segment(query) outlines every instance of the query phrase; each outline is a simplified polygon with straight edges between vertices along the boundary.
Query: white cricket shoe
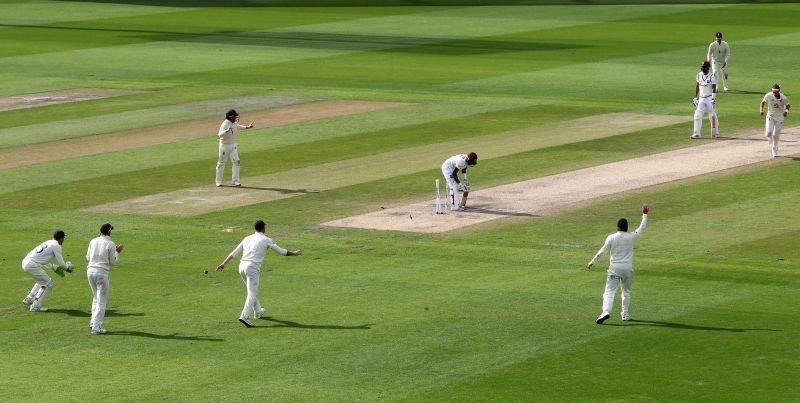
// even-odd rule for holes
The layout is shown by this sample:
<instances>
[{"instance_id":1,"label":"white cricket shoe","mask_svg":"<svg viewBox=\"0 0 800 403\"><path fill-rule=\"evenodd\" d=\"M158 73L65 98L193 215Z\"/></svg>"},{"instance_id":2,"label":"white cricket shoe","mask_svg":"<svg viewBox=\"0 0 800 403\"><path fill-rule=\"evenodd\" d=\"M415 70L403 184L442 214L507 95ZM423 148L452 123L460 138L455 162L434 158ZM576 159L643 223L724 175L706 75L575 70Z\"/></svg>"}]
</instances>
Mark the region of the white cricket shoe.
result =
<instances>
[{"instance_id":1,"label":"white cricket shoe","mask_svg":"<svg viewBox=\"0 0 800 403\"><path fill-rule=\"evenodd\" d=\"M215 183L216 187L221 187L224 185L220 183L216 183L216 185Z\"/></svg>"},{"instance_id":2,"label":"white cricket shoe","mask_svg":"<svg viewBox=\"0 0 800 403\"><path fill-rule=\"evenodd\" d=\"M628 315L622 315L622 321L631 321L634 319Z\"/></svg>"},{"instance_id":3,"label":"white cricket shoe","mask_svg":"<svg viewBox=\"0 0 800 403\"><path fill-rule=\"evenodd\" d=\"M254 319L260 319L264 314L266 310L265 308L260 308L262 309L257 310L254 317L256 318Z\"/></svg>"},{"instance_id":4,"label":"white cricket shoe","mask_svg":"<svg viewBox=\"0 0 800 403\"><path fill-rule=\"evenodd\" d=\"M249 328L254 326L252 322L250 322L248 318L239 318L239 321L245 326Z\"/></svg>"},{"instance_id":5,"label":"white cricket shoe","mask_svg":"<svg viewBox=\"0 0 800 403\"><path fill-rule=\"evenodd\" d=\"M39 307L32 305L29 310L31 311L29 312L47 312L48 310L48 308L43 307Z\"/></svg>"},{"instance_id":6,"label":"white cricket shoe","mask_svg":"<svg viewBox=\"0 0 800 403\"><path fill-rule=\"evenodd\" d=\"M699 134L693 134L693 135L689 137L692 139L697 139L701 138L701 135Z\"/></svg>"},{"instance_id":7,"label":"white cricket shoe","mask_svg":"<svg viewBox=\"0 0 800 403\"><path fill-rule=\"evenodd\" d=\"M729 90L729 89L726 85L724 88L725 93L726 92L730 91Z\"/></svg>"},{"instance_id":8,"label":"white cricket shoe","mask_svg":"<svg viewBox=\"0 0 800 403\"><path fill-rule=\"evenodd\" d=\"M32 305L34 301L33 298L27 297L22 300L22 303L27 306L31 306Z\"/></svg>"},{"instance_id":9,"label":"white cricket shoe","mask_svg":"<svg viewBox=\"0 0 800 403\"><path fill-rule=\"evenodd\" d=\"M604 322L605 321L610 318L610 314L601 314L596 320L596 324L603 324Z\"/></svg>"},{"instance_id":10,"label":"white cricket shoe","mask_svg":"<svg viewBox=\"0 0 800 403\"><path fill-rule=\"evenodd\" d=\"M106 334L109 332L105 329L99 328L101 329L92 329L91 332L92 335L101 335Z\"/></svg>"},{"instance_id":11,"label":"white cricket shoe","mask_svg":"<svg viewBox=\"0 0 800 403\"><path fill-rule=\"evenodd\" d=\"M242 185L241 183L237 182L236 183L232 183L232 186L235 187L241 187Z\"/></svg>"}]
</instances>

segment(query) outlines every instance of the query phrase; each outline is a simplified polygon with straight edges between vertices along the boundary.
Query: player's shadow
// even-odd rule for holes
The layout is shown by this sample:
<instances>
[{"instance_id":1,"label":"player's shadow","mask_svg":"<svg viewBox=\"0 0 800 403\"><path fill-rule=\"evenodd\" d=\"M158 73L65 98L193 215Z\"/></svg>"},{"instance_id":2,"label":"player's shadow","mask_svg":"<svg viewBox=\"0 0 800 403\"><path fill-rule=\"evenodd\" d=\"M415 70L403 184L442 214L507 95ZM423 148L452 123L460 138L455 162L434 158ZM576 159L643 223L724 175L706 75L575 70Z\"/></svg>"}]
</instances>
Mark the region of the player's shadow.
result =
<instances>
[{"instance_id":1,"label":"player's shadow","mask_svg":"<svg viewBox=\"0 0 800 403\"><path fill-rule=\"evenodd\" d=\"M671 328L677 329L692 330L709 331L732 332L762 331L775 332L782 331L777 329L753 328L730 328L706 326L702 326L670 322L659 321L639 320L631 320L624 324L608 324L612 326L649 326Z\"/></svg>"},{"instance_id":2,"label":"player's shadow","mask_svg":"<svg viewBox=\"0 0 800 403\"><path fill-rule=\"evenodd\" d=\"M335 325L327 325L305 324L286 320L282 320L272 317L262 317L261 320L273 322L273 325L263 326L258 326L261 328L291 328L310 329L333 330L367 330L371 329L372 324L367 324L351 326Z\"/></svg>"},{"instance_id":3,"label":"player's shadow","mask_svg":"<svg viewBox=\"0 0 800 403\"><path fill-rule=\"evenodd\" d=\"M157 339L168 340L191 341L199 341L222 342L226 339L216 338L208 336L185 336L177 333L167 334L159 334L137 331L109 331L108 333L102 336L128 336L148 338Z\"/></svg>"},{"instance_id":4,"label":"player's shadow","mask_svg":"<svg viewBox=\"0 0 800 403\"><path fill-rule=\"evenodd\" d=\"M539 215L517 211L513 211L501 209L495 209L487 208L479 206L469 206L465 208L465 212L472 213L477 213L497 215L505 216L526 217L542 217Z\"/></svg>"},{"instance_id":5,"label":"player's shadow","mask_svg":"<svg viewBox=\"0 0 800 403\"><path fill-rule=\"evenodd\" d=\"M238 186L238 188L245 189L257 190L272 191L284 194L305 194L320 193L320 190L306 189L294 189L276 188L264 187L246 186Z\"/></svg>"},{"instance_id":6,"label":"player's shadow","mask_svg":"<svg viewBox=\"0 0 800 403\"><path fill-rule=\"evenodd\" d=\"M50 313L63 314L74 317L82 317L86 318L91 317L91 313L86 311L73 309L57 309L59 308L52 309L52 308L47 311ZM145 316L145 313L127 313L119 312L113 309L108 309L104 312L106 317L115 317L138 316Z\"/></svg>"},{"instance_id":7,"label":"player's shadow","mask_svg":"<svg viewBox=\"0 0 800 403\"><path fill-rule=\"evenodd\" d=\"M725 91L725 93L732 94L755 94L762 95L766 93L766 91L757 91L739 90L727 90L729 91Z\"/></svg>"}]
</instances>

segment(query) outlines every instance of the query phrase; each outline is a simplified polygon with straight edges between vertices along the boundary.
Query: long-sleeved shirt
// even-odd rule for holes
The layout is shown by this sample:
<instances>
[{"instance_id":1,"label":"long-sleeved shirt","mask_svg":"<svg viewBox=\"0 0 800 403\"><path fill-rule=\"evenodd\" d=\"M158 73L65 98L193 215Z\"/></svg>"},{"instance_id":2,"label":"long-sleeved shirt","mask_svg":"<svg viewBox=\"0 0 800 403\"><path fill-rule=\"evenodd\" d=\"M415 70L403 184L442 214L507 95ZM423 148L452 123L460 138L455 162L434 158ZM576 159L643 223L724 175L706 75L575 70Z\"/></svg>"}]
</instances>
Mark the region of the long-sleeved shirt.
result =
<instances>
[{"instance_id":1,"label":"long-sleeved shirt","mask_svg":"<svg viewBox=\"0 0 800 403\"><path fill-rule=\"evenodd\" d=\"M249 236L245 237L229 255L230 260L231 259L235 258L238 254L244 252L241 261L260 265L263 261L269 249L273 249L278 253L284 256L288 254L287 250L279 246L270 238L260 232L256 232Z\"/></svg>"},{"instance_id":2,"label":"long-sleeved shirt","mask_svg":"<svg viewBox=\"0 0 800 403\"><path fill-rule=\"evenodd\" d=\"M66 269L67 265L64 261L62 255L62 248L57 240L52 239L44 242L29 252L25 257L28 261L42 266L50 262L51 260L56 259L58 266Z\"/></svg>"},{"instance_id":3,"label":"long-sleeved shirt","mask_svg":"<svg viewBox=\"0 0 800 403\"><path fill-rule=\"evenodd\" d=\"M612 265L628 265L632 266L634 241L641 236L645 229L647 224L647 214L643 214L640 226L632 233L623 231L619 231L615 233L608 235L603 246L597 253L591 262L594 263L608 252L610 251L610 260Z\"/></svg>"},{"instance_id":4,"label":"long-sleeved shirt","mask_svg":"<svg viewBox=\"0 0 800 403\"><path fill-rule=\"evenodd\" d=\"M712 60L718 63L722 62L727 63L730 57L730 47L726 41L722 41L719 43L715 40L710 44L708 49L707 60L712 61Z\"/></svg>"},{"instance_id":5,"label":"long-sleeved shirt","mask_svg":"<svg viewBox=\"0 0 800 403\"><path fill-rule=\"evenodd\" d=\"M87 252L86 258L88 262L87 270L102 270L108 272L111 268L117 262L119 254L116 250L116 246L109 236L105 235L102 235L91 240Z\"/></svg>"},{"instance_id":6,"label":"long-sleeved shirt","mask_svg":"<svg viewBox=\"0 0 800 403\"><path fill-rule=\"evenodd\" d=\"M235 143L235 137L239 129L246 129L247 126L242 125L237 122L232 122L228 119L224 120L219 129L218 134L220 139L220 143L225 144L231 144Z\"/></svg>"}]
</instances>

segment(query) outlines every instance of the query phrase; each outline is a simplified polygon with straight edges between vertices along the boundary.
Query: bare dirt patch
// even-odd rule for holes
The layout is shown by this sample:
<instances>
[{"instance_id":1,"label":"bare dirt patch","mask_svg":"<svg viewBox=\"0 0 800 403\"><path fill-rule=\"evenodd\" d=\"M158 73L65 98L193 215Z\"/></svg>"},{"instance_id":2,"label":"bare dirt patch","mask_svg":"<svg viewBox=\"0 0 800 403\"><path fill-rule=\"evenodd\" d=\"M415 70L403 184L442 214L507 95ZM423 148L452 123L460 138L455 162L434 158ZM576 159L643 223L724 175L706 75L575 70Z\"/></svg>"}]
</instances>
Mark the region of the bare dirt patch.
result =
<instances>
[{"instance_id":1,"label":"bare dirt patch","mask_svg":"<svg viewBox=\"0 0 800 403\"><path fill-rule=\"evenodd\" d=\"M0 97L0 112L13 110L39 107L65 103L77 102L119 96L142 93L147 91L121 90L81 88L75 89L37 93L16 95Z\"/></svg>"},{"instance_id":2,"label":"bare dirt patch","mask_svg":"<svg viewBox=\"0 0 800 403\"><path fill-rule=\"evenodd\" d=\"M77 138L0 149L0 169L6 169L46 162L136 148L216 136L216 129L223 119L218 116L207 118L140 128L113 133L94 135ZM328 118L362 113L408 105L403 103L352 101L322 101L289 106L282 108L248 112L242 116L247 121L255 121L257 128L267 128Z\"/></svg>"},{"instance_id":3,"label":"bare dirt patch","mask_svg":"<svg viewBox=\"0 0 800 403\"><path fill-rule=\"evenodd\" d=\"M593 167L472 192L469 196L469 210L462 212L450 212L444 215L436 215L433 200L332 221L322 224L328 226L425 233L442 233L510 216L546 216L597 198L755 163L772 160L769 147L763 135L719 140L698 146ZM800 127L783 131L781 144L781 155L792 155L800 153Z\"/></svg>"},{"instance_id":4,"label":"bare dirt patch","mask_svg":"<svg viewBox=\"0 0 800 403\"><path fill-rule=\"evenodd\" d=\"M538 126L525 129L473 138L404 149L370 156L253 177L244 177L243 181L246 186L242 188L218 188L212 185L175 191L141 197L88 208L89 211L166 215L191 216L296 196L302 194L358 184L426 170L440 166L447 156L467 150L476 150L483 160L572 142L583 141L685 122L687 118L683 117L629 113L615 113L586 117L570 121ZM385 169L386 161L405 161L389 170ZM246 175L246 165L242 169Z\"/></svg>"}]
</instances>

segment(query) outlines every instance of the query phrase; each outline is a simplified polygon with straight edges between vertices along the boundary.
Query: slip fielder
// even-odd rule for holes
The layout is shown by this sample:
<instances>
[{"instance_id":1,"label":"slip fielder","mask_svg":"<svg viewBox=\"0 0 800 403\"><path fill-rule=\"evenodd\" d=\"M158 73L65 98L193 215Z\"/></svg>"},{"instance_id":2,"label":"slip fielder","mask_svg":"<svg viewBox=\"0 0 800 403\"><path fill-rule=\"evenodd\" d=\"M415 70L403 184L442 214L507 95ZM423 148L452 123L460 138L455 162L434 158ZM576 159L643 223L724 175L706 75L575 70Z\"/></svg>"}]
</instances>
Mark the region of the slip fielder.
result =
<instances>
[{"instance_id":1,"label":"slip fielder","mask_svg":"<svg viewBox=\"0 0 800 403\"><path fill-rule=\"evenodd\" d=\"M729 91L728 82L728 77L727 66L730 56L730 48L727 42L722 40L722 33L718 31L715 35L715 40L709 46L706 60L709 60L712 64L713 72L716 77L722 80L724 91Z\"/></svg>"},{"instance_id":2,"label":"slip fielder","mask_svg":"<svg viewBox=\"0 0 800 403\"><path fill-rule=\"evenodd\" d=\"M249 129L255 127L252 121L247 127L238 123L239 115L236 110L232 109L226 112L226 118L220 126L218 133L219 141L219 146L218 161L216 167L216 176L215 183L218 188L222 186L224 170L228 159L230 158L232 165L232 186L241 186L240 179L240 161L235 137L239 129Z\"/></svg>"},{"instance_id":3,"label":"slip fielder","mask_svg":"<svg viewBox=\"0 0 800 403\"><path fill-rule=\"evenodd\" d=\"M449 158L442 164L441 169L447 183L451 199L451 211L462 211L465 209L466 199L470 190L470 186L467 177L467 167L476 165L478 161L478 156L474 151L467 154L462 154L453 156ZM460 169L463 183L459 180L458 175ZM461 192L464 192L464 199L461 198Z\"/></svg>"},{"instance_id":4,"label":"slip fielder","mask_svg":"<svg viewBox=\"0 0 800 403\"><path fill-rule=\"evenodd\" d=\"M716 138L719 136L718 125L719 124L716 111L716 104L717 82L716 76L710 70L710 61L704 61L701 65L701 71L696 74L695 97L693 101L696 105L696 109L694 115L694 130L691 139L697 139L701 138L701 134L703 113L707 112L711 125L711 130L712 138Z\"/></svg>"},{"instance_id":5,"label":"slip fielder","mask_svg":"<svg viewBox=\"0 0 800 403\"><path fill-rule=\"evenodd\" d=\"M87 278L93 297L90 324L91 334L96 336L108 333L102 326L106 308L109 289L109 272L112 266L116 264L120 254L124 248L124 244L117 245L110 239L111 231L115 228L109 222L100 226L100 233L101 235L91 240L88 247L86 258L88 262L87 269Z\"/></svg>"},{"instance_id":6,"label":"slip fielder","mask_svg":"<svg viewBox=\"0 0 800 403\"><path fill-rule=\"evenodd\" d=\"M64 262L62 255L62 245L65 239L65 232L61 230L56 230L53 235L53 239L44 242L29 252L23 260L21 265L23 270L35 280L34 286L22 302L25 306L30 306L29 310L32 312L45 312L49 310L42 306L45 300L52 290L53 281L45 272L44 268L50 268L60 276L64 277L64 271L72 273L73 267L72 262ZM57 266L50 263L54 258L57 262Z\"/></svg>"},{"instance_id":7,"label":"slip fielder","mask_svg":"<svg viewBox=\"0 0 800 403\"><path fill-rule=\"evenodd\" d=\"M772 91L765 95L760 104L760 115L764 116L764 107L767 106L766 126L765 135L767 137L772 150L772 158L778 157L778 145L780 134L784 119L788 114L790 109L790 105L787 97L781 93L781 86L777 83L772 86Z\"/></svg>"}]
</instances>

